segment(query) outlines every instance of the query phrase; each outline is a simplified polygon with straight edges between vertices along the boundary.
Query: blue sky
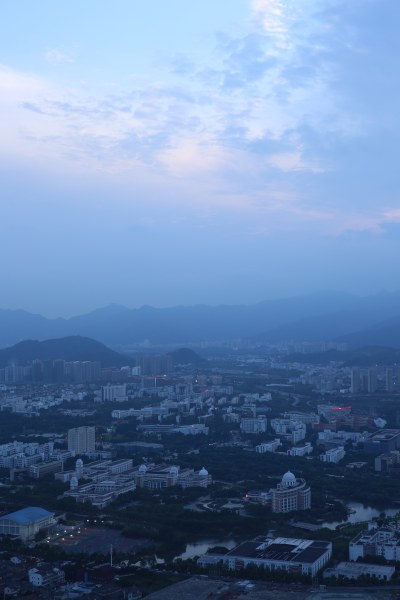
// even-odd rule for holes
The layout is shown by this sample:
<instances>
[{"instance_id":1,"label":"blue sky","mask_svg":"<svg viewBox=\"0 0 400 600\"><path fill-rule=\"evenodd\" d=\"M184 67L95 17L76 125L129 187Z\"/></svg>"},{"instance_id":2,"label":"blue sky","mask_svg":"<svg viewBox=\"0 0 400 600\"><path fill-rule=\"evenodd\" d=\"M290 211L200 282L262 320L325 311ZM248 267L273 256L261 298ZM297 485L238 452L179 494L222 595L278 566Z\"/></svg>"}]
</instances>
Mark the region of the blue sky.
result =
<instances>
[{"instance_id":1,"label":"blue sky","mask_svg":"<svg viewBox=\"0 0 400 600\"><path fill-rule=\"evenodd\" d=\"M398 150L400 140L399 107L400 5L397 0L206 0L197 3L184 0L59 0L3 0L0 9L0 172L2 177L0 239L3 262L2 308L22 308L51 316L76 314L114 301L128 306L209 303L252 303L265 299L331 289L367 294L384 289L398 289L400 221Z\"/></svg>"}]
</instances>

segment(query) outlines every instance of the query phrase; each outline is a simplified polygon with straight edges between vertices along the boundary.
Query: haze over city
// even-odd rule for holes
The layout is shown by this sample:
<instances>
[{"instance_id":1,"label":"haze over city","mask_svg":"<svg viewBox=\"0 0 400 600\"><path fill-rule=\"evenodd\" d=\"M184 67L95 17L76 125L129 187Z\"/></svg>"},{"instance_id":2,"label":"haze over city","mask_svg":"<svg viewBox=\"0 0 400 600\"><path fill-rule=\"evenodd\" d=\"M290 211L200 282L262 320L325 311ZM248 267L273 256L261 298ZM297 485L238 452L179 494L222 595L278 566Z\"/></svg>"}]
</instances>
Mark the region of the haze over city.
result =
<instances>
[{"instance_id":1,"label":"haze over city","mask_svg":"<svg viewBox=\"0 0 400 600\"><path fill-rule=\"evenodd\" d=\"M242 0L189 2L182 0L129 1L73 0L66 2L3 1L0 22L0 109L3 115L0 142L2 201L0 246L3 260L2 308L22 308L52 317L75 315L115 301L130 307L254 302L330 289L366 294L397 289L400 214L397 155L400 131L397 113L399 102L399 3L394 0L337 1Z\"/></svg>"},{"instance_id":2,"label":"haze over city","mask_svg":"<svg viewBox=\"0 0 400 600\"><path fill-rule=\"evenodd\" d=\"M400 219L398 151L400 139L400 0L3 0L0 4L0 242L2 283L0 305L0 598L114 600L294 600L400 600Z\"/></svg>"}]
</instances>

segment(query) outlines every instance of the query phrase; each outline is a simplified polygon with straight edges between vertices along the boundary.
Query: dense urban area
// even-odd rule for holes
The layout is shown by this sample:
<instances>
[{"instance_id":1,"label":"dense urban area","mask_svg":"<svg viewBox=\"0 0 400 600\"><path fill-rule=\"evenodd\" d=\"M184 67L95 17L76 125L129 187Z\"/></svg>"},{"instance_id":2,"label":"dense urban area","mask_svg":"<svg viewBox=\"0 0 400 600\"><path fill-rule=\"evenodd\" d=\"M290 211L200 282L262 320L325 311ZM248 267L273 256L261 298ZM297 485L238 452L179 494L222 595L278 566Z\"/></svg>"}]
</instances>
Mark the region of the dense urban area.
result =
<instances>
[{"instance_id":1,"label":"dense urban area","mask_svg":"<svg viewBox=\"0 0 400 600\"><path fill-rule=\"evenodd\" d=\"M346 363L344 344L294 344L258 345L239 340L214 347L206 344L192 349L143 349L129 356L115 353L112 366L101 360L38 359L32 356L0 368L0 504L1 592L5 598L175 598L267 598L278 590L281 598L322 598L326 589L364 589L363 598L374 592L393 599L399 582L400 532L397 516L400 505L400 411L399 407L400 371L396 364L372 363L363 353Z\"/></svg>"}]
</instances>

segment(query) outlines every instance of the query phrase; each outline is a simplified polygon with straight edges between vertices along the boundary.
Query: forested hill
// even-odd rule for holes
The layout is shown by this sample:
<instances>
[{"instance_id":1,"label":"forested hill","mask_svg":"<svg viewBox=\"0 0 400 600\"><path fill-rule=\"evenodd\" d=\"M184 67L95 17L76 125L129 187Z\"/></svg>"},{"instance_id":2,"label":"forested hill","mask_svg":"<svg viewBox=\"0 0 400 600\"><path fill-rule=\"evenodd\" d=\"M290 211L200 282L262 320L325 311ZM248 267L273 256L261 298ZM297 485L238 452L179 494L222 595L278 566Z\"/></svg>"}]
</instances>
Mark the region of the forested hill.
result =
<instances>
[{"instance_id":1,"label":"forested hill","mask_svg":"<svg viewBox=\"0 0 400 600\"><path fill-rule=\"evenodd\" d=\"M99 361L102 366L114 366L119 367L133 364L133 359L124 355L115 352L103 344L95 340L80 336L71 336L57 339L51 339L43 341L31 340L23 341L13 346L0 350L0 366L5 366L9 364L26 364L34 360L53 360L62 359L68 361Z\"/></svg>"}]
</instances>

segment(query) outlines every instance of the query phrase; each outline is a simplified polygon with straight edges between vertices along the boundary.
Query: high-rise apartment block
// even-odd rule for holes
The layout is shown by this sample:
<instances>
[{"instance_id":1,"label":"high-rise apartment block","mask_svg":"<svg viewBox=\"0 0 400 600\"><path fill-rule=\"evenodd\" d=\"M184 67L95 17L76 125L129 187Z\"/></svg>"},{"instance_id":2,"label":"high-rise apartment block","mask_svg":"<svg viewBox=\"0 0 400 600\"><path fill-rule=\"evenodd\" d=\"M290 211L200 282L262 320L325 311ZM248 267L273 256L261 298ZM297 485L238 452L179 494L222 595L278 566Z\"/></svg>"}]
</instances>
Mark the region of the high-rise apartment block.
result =
<instances>
[{"instance_id":1,"label":"high-rise apartment block","mask_svg":"<svg viewBox=\"0 0 400 600\"><path fill-rule=\"evenodd\" d=\"M95 451L95 427L83 426L78 428L68 429L68 451L74 451L76 455Z\"/></svg>"}]
</instances>

